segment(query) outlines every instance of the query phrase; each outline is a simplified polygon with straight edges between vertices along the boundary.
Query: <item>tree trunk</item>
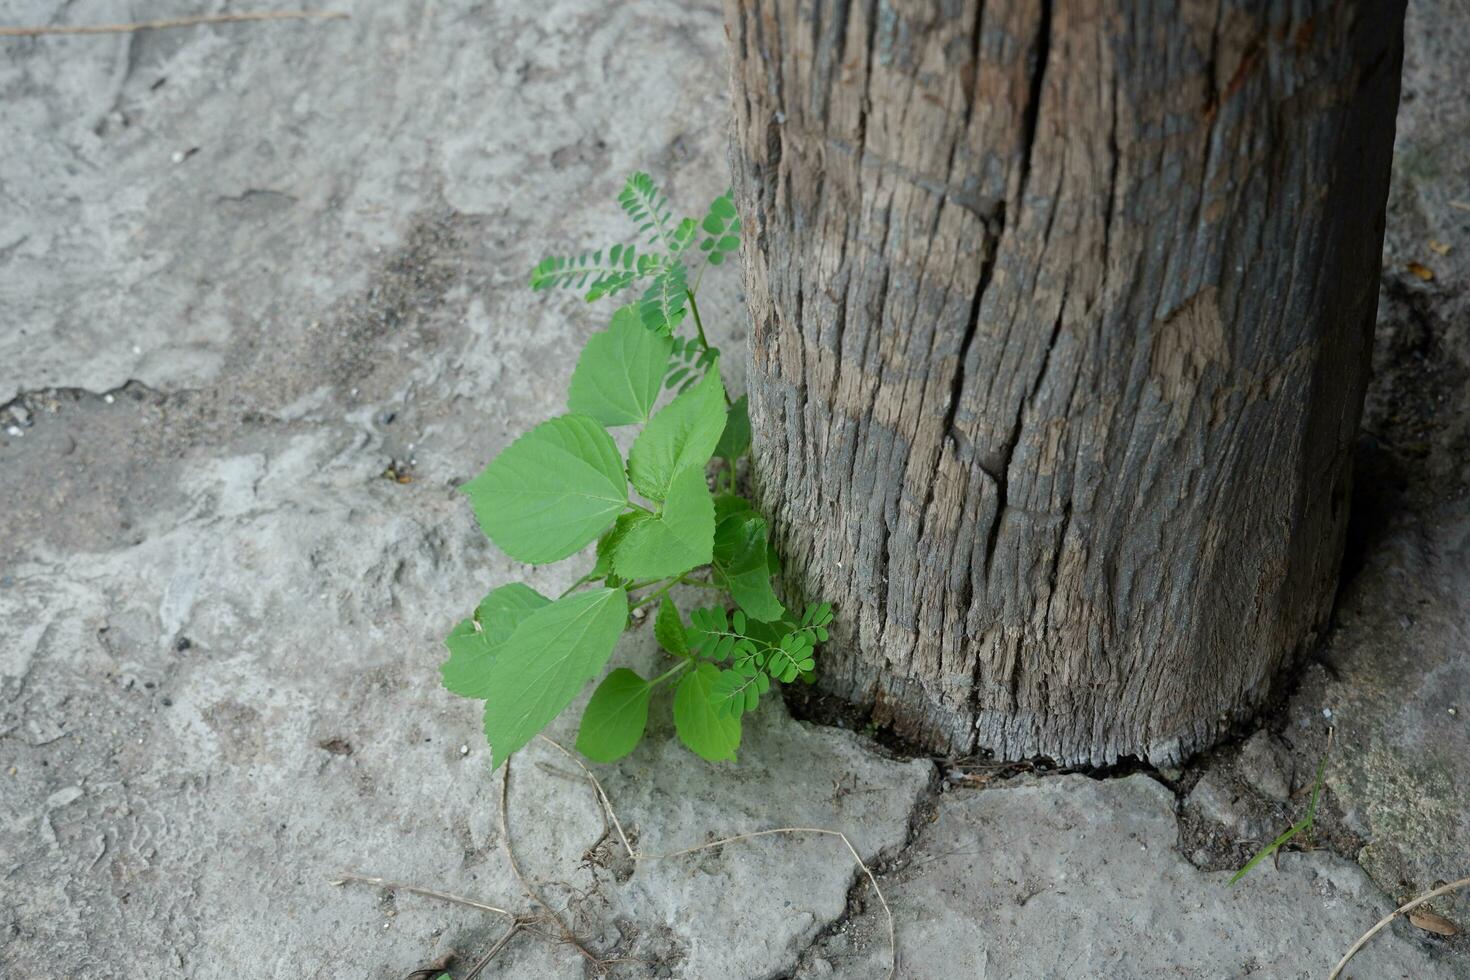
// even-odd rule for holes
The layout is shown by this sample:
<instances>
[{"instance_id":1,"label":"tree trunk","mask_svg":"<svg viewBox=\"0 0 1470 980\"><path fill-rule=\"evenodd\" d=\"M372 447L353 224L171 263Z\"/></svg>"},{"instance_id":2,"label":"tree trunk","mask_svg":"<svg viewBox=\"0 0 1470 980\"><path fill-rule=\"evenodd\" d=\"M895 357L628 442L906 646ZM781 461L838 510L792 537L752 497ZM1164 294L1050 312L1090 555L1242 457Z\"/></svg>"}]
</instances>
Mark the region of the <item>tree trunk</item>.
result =
<instances>
[{"instance_id":1,"label":"tree trunk","mask_svg":"<svg viewBox=\"0 0 1470 980\"><path fill-rule=\"evenodd\" d=\"M1106 765L1129 755L1170 764L1205 746L1259 707L1284 666L1316 639L1331 609L1348 510L1350 455L1368 375L1401 58L1403 3L1389 0L1308 0L1304 3L912 0L726 0L734 95L733 167L744 227L757 495L776 527L789 592L834 601L840 625L819 666L819 683L930 750Z\"/></svg>"}]
</instances>

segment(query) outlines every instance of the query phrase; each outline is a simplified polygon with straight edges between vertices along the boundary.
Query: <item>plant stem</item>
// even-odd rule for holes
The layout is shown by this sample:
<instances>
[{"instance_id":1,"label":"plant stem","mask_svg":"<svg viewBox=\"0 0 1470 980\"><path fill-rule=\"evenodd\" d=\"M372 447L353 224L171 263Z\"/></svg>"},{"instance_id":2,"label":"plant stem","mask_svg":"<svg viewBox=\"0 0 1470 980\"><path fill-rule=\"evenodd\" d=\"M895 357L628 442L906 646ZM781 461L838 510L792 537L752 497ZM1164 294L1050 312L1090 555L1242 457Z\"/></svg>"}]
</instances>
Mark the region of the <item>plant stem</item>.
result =
<instances>
[{"instance_id":1,"label":"plant stem","mask_svg":"<svg viewBox=\"0 0 1470 980\"><path fill-rule=\"evenodd\" d=\"M683 659L673 667L649 682L650 688L655 687L662 683L673 678L693 664L693 659Z\"/></svg>"},{"instance_id":2,"label":"plant stem","mask_svg":"<svg viewBox=\"0 0 1470 980\"><path fill-rule=\"evenodd\" d=\"M679 580L677 577L669 580L662 588L639 600L632 605L630 609L637 609L653 602L665 595L677 584L679 584Z\"/></svg>"},{"instance_id":3,"label":"plant stem","mask_svg":"<svg viewBox=\"0 0 1470 980\"><path fill-rule=\"evenodd\" d=\"M592 573L589 572L573 583L558 596L558 598L564 598L582 585L592 580Z\"/></svg>"},{"instance_id":4,"label":"plant stem","mask_svg":"<svg viewBox=\"0 0 1470 980\"><path fill-rule=\"evenodd\" d=\"M699 342L703 351L707 351L709 347L695 296L695 291L686 288L686 294L695 323Z\"/></svg>"},{"instance_id":5,"label":"plant stem","mask_svg":"<svg viewBox=\"0 0 1470 980\"><path fill-rule=\"evenodd\" d=\"M650 516L656 516L653 511L650 510L631 500L628 500L628 507L634 510L641 512Z\"/></svg>"}]
</instances>

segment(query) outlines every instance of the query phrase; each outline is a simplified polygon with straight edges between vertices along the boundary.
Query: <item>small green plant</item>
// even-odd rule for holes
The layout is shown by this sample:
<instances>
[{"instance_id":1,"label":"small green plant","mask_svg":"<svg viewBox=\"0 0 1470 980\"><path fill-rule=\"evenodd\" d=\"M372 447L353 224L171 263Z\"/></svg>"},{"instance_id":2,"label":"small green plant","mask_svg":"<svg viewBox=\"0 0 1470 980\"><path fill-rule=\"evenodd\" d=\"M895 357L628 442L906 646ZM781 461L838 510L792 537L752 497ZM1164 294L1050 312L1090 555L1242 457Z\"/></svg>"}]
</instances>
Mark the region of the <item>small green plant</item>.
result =
<instances>
[{"instance_id":1,"label":"small green plant","mask_svg":"<svg viewBox=\"0 0 1470 980\"><path fill-rule=\"evenodd\" d=\"M571 376L566 413L538 425L501 452L479 475L462 487L484 532L508 556L531 565L559 561L596 542L594 566L556 600L519 582L498 586L446 638L450 656L441 668L444 686L453 693L485 701L484 726L496 767L555 718L604 667L634 611L657 604L653 633L674 664L650 680L625 667L609 672L593 694L581 721L576 747L593 761L613 761L631 752L644 735L652 694L660 685L674 683L673 714L678 737L707 760L735 759L743 718L775 684L813 677L815 646L827 640L832 608L823 602L789 614L770 584L779 567L765 518L737 492L736 463L749 453L751 433L745 398L730 401L719 373L720 352L708 342L696 299L705 269L720 265L739 248L739 221L728 193L715 199L703 220L678 219L647 173L631 175L618 200L644 240L573 256L547 258L531 271L532 289L576 288L590 301L644 287L640 295L613 312L608 328L590 337ZM677 585L710 590L713 604L691 611L687 626L670 593ZM608 428L641 425L625 462ZM698 274L690 284L690 261L698 261ZM679 333L688 319L694 335Z\"/></svg>"},{"instance_id":2,"label":"small green plant","mask_svg":"<svg viewBox=\"0 0 1470 980\"><path fill-rule=\"evenodd\" d=\"M1324 754L1319 763L1307 810L1303 818L1290 827L1274 840L1262 848L1242 867L1233 876L1228 883L1232 885L1238 882L1260 863L1284 846L1299 834L1312 832L1328 755Z\"/></svg>"}]
</instances>

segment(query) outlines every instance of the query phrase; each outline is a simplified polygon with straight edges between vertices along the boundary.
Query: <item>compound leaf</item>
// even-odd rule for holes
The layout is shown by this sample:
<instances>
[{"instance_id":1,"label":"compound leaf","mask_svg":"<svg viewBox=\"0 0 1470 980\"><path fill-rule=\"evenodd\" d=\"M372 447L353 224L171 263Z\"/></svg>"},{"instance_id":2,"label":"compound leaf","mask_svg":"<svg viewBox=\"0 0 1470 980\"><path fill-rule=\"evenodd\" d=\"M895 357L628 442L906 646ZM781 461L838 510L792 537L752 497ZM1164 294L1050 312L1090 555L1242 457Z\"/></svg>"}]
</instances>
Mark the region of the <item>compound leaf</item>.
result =
<instances>
[{"instance_id":1,"label":"compound leaf","mask_svg":"<svg viewBox=\"0 0 1470 980\"><path fill-rule=\"evenodd\" d=\"M635 488L651 500L663 500L675 475L688 468L703 468L711 457L725 426L724 389L717 370L710 370L699 383L659 411L639 434L629 453L628 474Z\"/></svg>"},{"instance_id":2,"label":"compound leaf","mask_svg":"<svg viewBox=\"0 0 1470 980\"><path fill-rule=\"evenodd\" d=\"M689 749L708 761L734 760L741 736L741 716L722 717L711 702L712 691L720 673L720 669L709 663L700 663L680 680L675 693L673 708L676 730L681 740Z\"/></svg>"},{"instance_id":3,"label":"compound leaf","mask_svg":"<svg viewBox=\"0 0 1470 980\"><path fill-rule=\"evenodd\" d=\"M774 677L784 683L789 683L798 676L814 669L815 664L812 652L812 637L803 631L783 635L778 646L770 651L765 664L765 669Z\"/></svg>"},{"instance_id":4,"label":"compound leaf","mask_svg":"<svg viewBox=\"0 0 1470 980\"><path fill-rule=\"evenodd\" d=\"M770 680L767 675L758 671L748 672L738 669L720 671L711 688L711 703L721 717L736 717L753 711L757 708L760 695L766 693L770 687Z\"/></svg>"},{"instance_id":5,"label":"compound leaf","mask_svg":"<svg viewBox=\"0 0 1470 980\"><path fill-rule=\"evenodd\" d=\"M687 270L683 264L677 261L672 263L651 282L638 305L640 319L646 328L664 336L671 336L681 323L687 312Z\"/></svg>"},{"instance_id":6,"label":"compound leaf","mask_svg":"<svg viewBox=\"0 0 1470 980\"><path fill-rule=\"evenodd\" d=\"M607 330L593 334L584 348L570 382L568 408L573 412L589 416L606 426L641 424L648 420L660 391L672 344L668 337L658 335L645 328L636 305L630 305L617 310Z\"/></svg>"},{"instance_id":7,"label":"compound leaf","mask_svg":"<svg viewBox=\"0 0 1470 980\"><path fill-rule=\"evenodd\" d=\"M699 243L699 248L706 253L707 261L712 265L720 265L729 254L739 249L740 224L736 209L728 191L712 201L700 227L705 236Z\"/></svg>"},{"instance_id":8,"label":"compound leaf","mask_svg":"<svg viewBox=\"0 0 1470 980\"><path fill-rule=\"evenodd\" d=\"M469 497L479 524L492 541L514 559L535 564L555 561L572 554L597 537L627 504L627 487L620 454L608 433L596 420L584 415L571 414L557 417L539 425L510 445L476 477L461 488Z\"/></svg>"},{"instance_id":9,"label":"compound leaf","mask_svg":"<svg viewBox=\"0 0 1470 980\"><path fill-rule=\"evenodd\" d=\"M666 501L657 517L632 524L612 552L612 570L623 579L658 579L673 576L710 562L715 529L713 501L707 485L703 468L691 466L679 472L669 487Z\"/></svg>"},{"instance_id":10,"label":"compound leaf","mask_svg":"<svg viewBox=\"0 0 1470 980\"><path fill-rule=\"evenodd\" d=\"M516 627L487 668L484 725L492 750L492 767L498 767L509 755L526 744L570 703L587 682L603 669L627 621L627 593L621 589L605 588L571 594L532 611Z\"/></svg>"},{"instance_id":11,"label":"compound leaf","mask_svg":"<svg viewBox=\"0 0 1470 980\"><path fill-rule=\"evenodd\" d=\"M626 668L619 668L610 672L596 689L583 714L576 743L577 750L595 762L612 762L630 753L642 738L647 722L651 685L634 671Z\"/></svg>"},{"instance_id":12,"label":"compound leaf","mask_svg":"<svg viewBox=\"0 0 1470 980\"><path fill-rule=\"evenodd\" d=\"M658 189L650 175L638 170L628 178L618 200L621 207L638 228L639 233L648 235L650 244L661 244L671 252L676 252L685 245L693 234L685 234L681 245L676 236L682 229L682 224L676 225L666 198Z\"/></svg>"},{"instance_id":13,"label":"compound leaf","mask_svg":"<svg viewBox=\"0 0 1470 980\"><path fill-rule=\"evenodd\" d=\"M617 292L641 278L657 274L664 265L657 256L638 254L635 246L619 244L605 250L599 250L578 255L549 257L532 269L531 286L535 290L563 287L588 288L587 299L591 301Z\"/></svg>"}]
</instances>

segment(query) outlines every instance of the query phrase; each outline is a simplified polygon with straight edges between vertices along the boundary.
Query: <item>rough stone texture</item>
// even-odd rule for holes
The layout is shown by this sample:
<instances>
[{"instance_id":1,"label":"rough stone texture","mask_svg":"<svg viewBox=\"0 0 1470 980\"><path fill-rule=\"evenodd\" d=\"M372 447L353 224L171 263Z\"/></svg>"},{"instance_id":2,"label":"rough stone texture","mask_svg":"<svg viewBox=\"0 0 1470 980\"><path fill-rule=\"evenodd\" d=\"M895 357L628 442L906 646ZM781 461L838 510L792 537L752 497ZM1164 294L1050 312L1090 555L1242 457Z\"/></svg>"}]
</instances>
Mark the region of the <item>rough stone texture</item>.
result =
<instances>
[{"instance_id":1,"label":"rough stone texture","mask_svg":"<svg viewBox=\"0 0 1470 980\"><path fill-rule=\"evenodd\" d=\"M1380 917L1381 896L1360 868L1329 853L1283 856L1278 870L1257 871L1247 885L1228 887L1228 873L1204 873L1193 868L1175 849L1174 799L1169 791L1144 775L1097 782L1084 777L1024 778L996 789L951 792L939 802L936 816L904 854L903 864L879 880L898 923L901 977L1229 977L1316 978L1325 976L1347 945ZM885 922L877 902L867 899L862 912L809 952L796 977L838 976L848 980L884 977L889 963ZM1399 923L1353 960L1349 976L1409 980L1470 976L1466 962L1436 948Z\"/></svg>"},{"instance_id":2,"label":"rough stone texture","mask_svg":"<svg viewBox=\"0 0 1470 980\"><path fill-rule=\"evenodd\" d=\"M1242 748L1238 760L1238 766L1242 776L1256 791L1273 800L1284 801L1289 798L1293 788L1293 764L1289 756L1277 738L1269 732L1263 730L1250 737Z\"/></svg>"},{"instance_id":3,"label":"rough stone texture","mask_svg":"<svg viewBox=\"0 0 1470 980\"><path fill-rule=\"evenodd\" d=\"M787 579L849 611L820 683L931 751L1110 765L1127 756L1176 764L1258 711L1281 672L1319 639L1331 607L1347 521L1353 441L1366 385L1401 54L1402 4L1384 2L1248 5L1197 0L1156 8L1128 3L849 3L836 0L727 0L735 96L734 168L750 246L743 252L751 309L751 411L760 491L787 556Z\"/></svg>"}]
</instances>

